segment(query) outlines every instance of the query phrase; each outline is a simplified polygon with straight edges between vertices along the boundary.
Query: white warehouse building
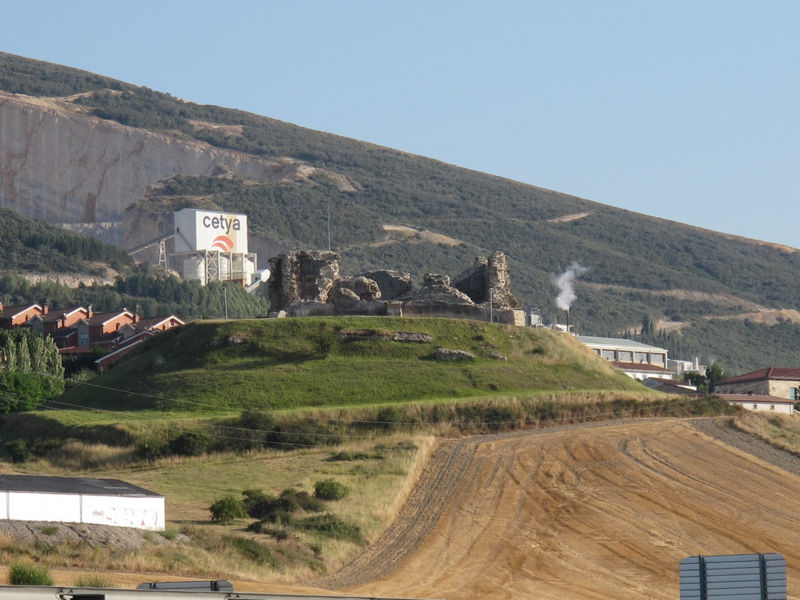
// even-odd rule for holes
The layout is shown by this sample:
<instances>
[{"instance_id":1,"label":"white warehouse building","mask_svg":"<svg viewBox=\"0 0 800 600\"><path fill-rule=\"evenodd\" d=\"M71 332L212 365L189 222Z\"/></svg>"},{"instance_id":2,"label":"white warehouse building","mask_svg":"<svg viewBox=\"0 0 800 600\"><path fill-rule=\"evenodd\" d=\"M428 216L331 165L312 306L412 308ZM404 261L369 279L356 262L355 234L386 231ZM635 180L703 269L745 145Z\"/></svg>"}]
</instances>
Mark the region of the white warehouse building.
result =
<instances>
[{"instance_id":1,"label":"white warehouse building","mask_svg":"<svg viewBox=\"0 0 800 600\"><path fill-rule=\"evenodd\" d=\"M165 504L163 496L120 480L106 479L17 475L0 475L0 519L9 520L96 524L162 531L165 527Z\"/></svg>"}]
</instances>

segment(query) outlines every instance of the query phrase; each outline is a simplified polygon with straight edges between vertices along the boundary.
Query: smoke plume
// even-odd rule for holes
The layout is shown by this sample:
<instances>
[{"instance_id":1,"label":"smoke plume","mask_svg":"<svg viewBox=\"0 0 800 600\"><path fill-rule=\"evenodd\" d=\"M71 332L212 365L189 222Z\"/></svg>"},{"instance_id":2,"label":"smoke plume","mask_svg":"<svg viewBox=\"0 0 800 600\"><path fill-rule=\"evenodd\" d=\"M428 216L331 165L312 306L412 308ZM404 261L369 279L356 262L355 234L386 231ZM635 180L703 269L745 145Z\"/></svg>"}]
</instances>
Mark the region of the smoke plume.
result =
<instances>
[{"instance_id":1,"label":"smoke plume","mask_svg":"<svg viewBox=\"0 0 800 600\"><path fill-rule=\"evenodd\" d=\"M569 311L571 304L577 297L574 290L574 281L589 269L580 265L576 262L571 265L565 272L558 276L553 278L553 282L559 291L556 301L557 306L562 310Z\"/></svg>"}]
</instances>

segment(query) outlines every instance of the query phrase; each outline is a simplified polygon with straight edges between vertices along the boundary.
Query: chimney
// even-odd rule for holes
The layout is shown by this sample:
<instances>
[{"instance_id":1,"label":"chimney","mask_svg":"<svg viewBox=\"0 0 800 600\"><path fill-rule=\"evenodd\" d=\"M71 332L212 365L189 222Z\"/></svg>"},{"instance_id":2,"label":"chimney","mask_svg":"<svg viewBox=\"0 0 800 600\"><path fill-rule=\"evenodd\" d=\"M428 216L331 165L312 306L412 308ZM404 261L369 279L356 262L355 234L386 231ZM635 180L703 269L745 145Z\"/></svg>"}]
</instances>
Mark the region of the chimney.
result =
<instances>
[{"instance_id":1,"label":"chimney","mask_svg":"<svg viewBox=\"0 0 800 600\"><path fill-rule=\"evenodd\" d=\"M87 308L87 318L92 318L93 314L93 308L91 304L89 304Z\"/></svg>"}]
</instances>

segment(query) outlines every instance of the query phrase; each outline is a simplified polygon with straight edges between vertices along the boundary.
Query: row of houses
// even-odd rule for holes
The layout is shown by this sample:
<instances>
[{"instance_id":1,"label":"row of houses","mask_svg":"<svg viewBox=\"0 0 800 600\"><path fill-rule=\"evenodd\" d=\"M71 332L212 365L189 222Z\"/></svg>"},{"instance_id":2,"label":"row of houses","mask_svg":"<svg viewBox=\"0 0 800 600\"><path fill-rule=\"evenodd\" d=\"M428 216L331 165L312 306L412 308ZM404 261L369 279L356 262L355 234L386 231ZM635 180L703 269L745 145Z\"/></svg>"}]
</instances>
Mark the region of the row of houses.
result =
<instances>
[{"instance_id":1,"label":"row of houses","mask_svg":"<svg viewBox=\"0 0 800 600\"><path fill-rule=\"evenodd\" d=\"M586 336L577 335L576 339L634 379L639 380L652 389L674 394L696 393L695 387L681 381L683 374L689 372L704 373L706 368L697 361L669 360L668 350L627 339ZM756 371L728 378L715 384L715 393L720 395L729 402L751 410L795 414L794 406L800 399L800 368L767 367Z\"/></svg>"},{"instance_id":2,"label":"row of houses","mask_svg":"<svg viewBox=\"0 0 800 600\"><path fill-rule=\"evenodd\" d=\"M0 329L11 329L17 327L26 327L40 334L51 337L61 354L84 354L99 349L107 353L95 362L99 370L103 370L118 360L147 338L166 330L185 324L183 320L176 316L142 318L137 314L125 309L109 312L94 312L92 306L77 306L59 310L49 310L48 306L36 303L6 307L0 302Z\"/></svg>"}]
</instances>

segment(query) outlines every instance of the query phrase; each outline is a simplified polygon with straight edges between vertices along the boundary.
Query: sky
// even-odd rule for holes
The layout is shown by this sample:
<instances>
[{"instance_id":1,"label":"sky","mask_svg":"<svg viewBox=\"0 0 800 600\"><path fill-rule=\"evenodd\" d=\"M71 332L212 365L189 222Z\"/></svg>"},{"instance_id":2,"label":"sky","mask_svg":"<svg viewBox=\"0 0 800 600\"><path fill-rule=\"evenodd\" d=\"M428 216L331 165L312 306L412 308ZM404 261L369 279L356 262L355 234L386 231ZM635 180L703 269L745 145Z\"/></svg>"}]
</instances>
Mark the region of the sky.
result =
<instances>
[{"instance_id":1,"label":"sky","mask_svg":"<svg viewBox=\"0 0 800 600\"><path fill-rule=\"evenodd\" d=\"M740 236L800 247L800 17L800 1L680 0L419 1L295 0L276 1L140 0L136 2L4 0L0 4L0 50L91 71L199 103L237 108L311 128L378 144L630 210Z\"/></svg>"}]
</instances>

